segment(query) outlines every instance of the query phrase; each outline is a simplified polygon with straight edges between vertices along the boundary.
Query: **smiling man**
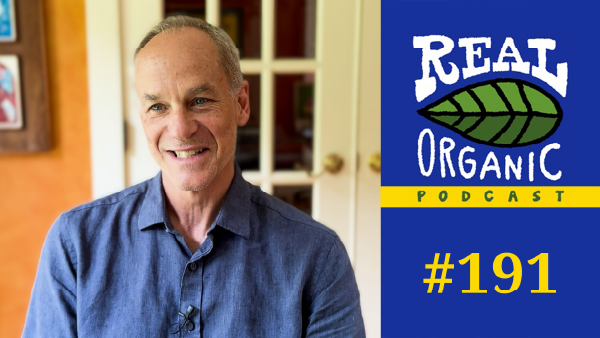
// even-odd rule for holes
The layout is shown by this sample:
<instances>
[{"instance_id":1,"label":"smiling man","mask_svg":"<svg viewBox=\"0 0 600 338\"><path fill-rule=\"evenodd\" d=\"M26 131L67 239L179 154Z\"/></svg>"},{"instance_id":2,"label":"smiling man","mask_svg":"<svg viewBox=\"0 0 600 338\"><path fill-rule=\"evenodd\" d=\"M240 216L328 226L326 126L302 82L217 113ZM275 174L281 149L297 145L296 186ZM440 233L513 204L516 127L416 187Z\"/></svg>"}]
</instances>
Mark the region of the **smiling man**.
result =
<instances>
[{"instance_id":1,"label":"smiling man","mask_svg":"<svg viewBox=\"0 0 600 338\"><path fill-rule=\"evenodd\" d=\"M331 337L361 337L365 335L355 277L343 244L334 232L297 210L246 182L234 160L237 127L245 124L249 117L248 83L242 77L236 48L225 32L200 20L187 17L169 17L151 30L137 48L135 63L137 93L141 103L140 115L151 154L162 170L153 179L62 214L52 227L44 245L24 330L24 337Z\"/></svg>"}]
</instances>

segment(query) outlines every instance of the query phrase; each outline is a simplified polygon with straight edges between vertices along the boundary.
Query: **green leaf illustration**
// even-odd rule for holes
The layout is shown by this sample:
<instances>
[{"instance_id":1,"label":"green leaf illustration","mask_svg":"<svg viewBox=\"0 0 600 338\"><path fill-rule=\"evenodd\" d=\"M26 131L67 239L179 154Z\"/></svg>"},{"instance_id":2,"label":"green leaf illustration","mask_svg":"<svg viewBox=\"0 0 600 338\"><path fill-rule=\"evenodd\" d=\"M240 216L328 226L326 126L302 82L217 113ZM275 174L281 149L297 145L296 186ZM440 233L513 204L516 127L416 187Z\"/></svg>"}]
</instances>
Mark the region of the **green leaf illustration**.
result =
<instances>
[{"instance_id":1,"label":"green leaf illustration","mask_svg":"<svg viewBox=\"0 0 600 338\"><path fill-rule=\"evenodd\" d=\"M512 79L495 79L474 84L457 90L417 111L418 113L431 121L447 128L474 142L499 147L511 148L540 143L552 135L560 125L563 116L563 112L557 100L540 87L524 80Z\"/></svg>"}]
</instances>

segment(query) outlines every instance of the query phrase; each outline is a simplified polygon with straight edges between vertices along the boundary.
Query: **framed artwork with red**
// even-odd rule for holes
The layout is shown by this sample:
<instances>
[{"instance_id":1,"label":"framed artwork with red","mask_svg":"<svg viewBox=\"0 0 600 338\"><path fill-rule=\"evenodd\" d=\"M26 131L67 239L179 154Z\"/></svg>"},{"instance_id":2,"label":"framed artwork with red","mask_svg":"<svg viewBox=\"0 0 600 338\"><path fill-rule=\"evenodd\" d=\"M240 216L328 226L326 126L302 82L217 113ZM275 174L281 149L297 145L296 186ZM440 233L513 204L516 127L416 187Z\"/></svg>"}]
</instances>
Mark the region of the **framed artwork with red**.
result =
<instances>
[{"instance_id":1,"label":"framed artwork with red","mask_svg":"<svg viewBox=\"0 0 600 338\"><path fill-rule=\"evenodd\" d=\"M23 125L22 107L21 100L19 66L18 57L15 55L0 55L0 129L20 129Z\"/></svg>"},{"instance_id":2,"label":"framed artwork with red","mask_svg":"<svg viewBox=\"0 0 600 338\"><path fill-rule=\"evenodd\" d=\"M47 151L51 149L50 124L50 113L47 72L46 68L45 33L43 17L43 0L16 1L12 0L0 0L0 155L4 153L18 153Z\"/></svg>"}]
</instances>

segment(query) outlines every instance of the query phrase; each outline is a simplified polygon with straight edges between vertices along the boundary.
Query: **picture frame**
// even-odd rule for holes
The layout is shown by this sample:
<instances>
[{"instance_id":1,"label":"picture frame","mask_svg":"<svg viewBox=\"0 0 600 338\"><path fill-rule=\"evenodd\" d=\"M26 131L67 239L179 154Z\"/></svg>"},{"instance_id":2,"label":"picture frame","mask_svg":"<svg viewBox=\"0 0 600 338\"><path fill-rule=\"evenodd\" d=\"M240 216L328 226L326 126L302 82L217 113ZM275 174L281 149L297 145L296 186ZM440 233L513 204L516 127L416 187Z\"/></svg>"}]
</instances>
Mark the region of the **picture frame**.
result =
<instances>
[{"instance_id":1,"label":"picture frame","mask_svg":"<svg viewBox=\"0 0 600 338\"><path fill-rule=\"evenodd\" d=\"M0 130L9 129L21 129L23 126L23 120L21 94L21 86L20 75L19 60L17 55L0 55Z\"/></svg>"},{"instance_id":2,"label":"picture frame","mask_svg":"<svg viewBox=\"0 0 600 338\"><path fill-rule=\"evenodd\" d=\"M10 123L5 122L0 131L0 155L14 153L31 153L51 150L52 145L48 75L46 64L45 31L43 4L43 0L16 1L12 0L0 0L2 4L14 5L14 25L18 27L18 39L10 43L0 42L0 55L16 57L18 65L4 68L16 68L11 71L13 81L19 82L15 86L15 108L20 108L11 116L20 116L19 121L14 120Z\"/></svg>"},{"instance_id":3,"label":"picture frame","mask_svg":"<svg viewBox=\"0 0 600 338\"><path fill-rule=\"evenodd\" d=\"M15 11L14 0L0 0L0 42L16 42L16 36Z\"/></svg>"}]
</instances>

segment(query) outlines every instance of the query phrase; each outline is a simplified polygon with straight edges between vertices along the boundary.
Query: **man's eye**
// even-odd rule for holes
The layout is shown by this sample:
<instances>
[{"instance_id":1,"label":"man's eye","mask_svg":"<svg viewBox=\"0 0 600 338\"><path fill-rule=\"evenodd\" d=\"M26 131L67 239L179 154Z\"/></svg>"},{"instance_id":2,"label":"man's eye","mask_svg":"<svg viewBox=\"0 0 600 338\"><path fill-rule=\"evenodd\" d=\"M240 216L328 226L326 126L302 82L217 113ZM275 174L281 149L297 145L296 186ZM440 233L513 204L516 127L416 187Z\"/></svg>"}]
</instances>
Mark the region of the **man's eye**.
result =
<instances>
[{"instance_id":1,"label":"man's eye","mask_svg":"<svg viewBox=\"0 0 600 338\"><path fill-rule=\"evenodd\" d=\"M151 106L150 109L151 110L155 111L159 111L163 109L163 105L161 104L155 104Z\"/></svg>"},{"instance_id":2,"label":"man's eye","mask_svg":"<svg viewBox=\"0 0 600 338\"><path fill-rule=\"evenodd\" d=\"M207 101L207 99L203 98L195 98L194 100L194 104L198 105L202 105L206 103Z\"/></svg>"}]
</instances>

